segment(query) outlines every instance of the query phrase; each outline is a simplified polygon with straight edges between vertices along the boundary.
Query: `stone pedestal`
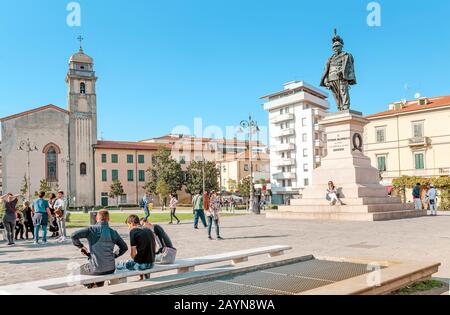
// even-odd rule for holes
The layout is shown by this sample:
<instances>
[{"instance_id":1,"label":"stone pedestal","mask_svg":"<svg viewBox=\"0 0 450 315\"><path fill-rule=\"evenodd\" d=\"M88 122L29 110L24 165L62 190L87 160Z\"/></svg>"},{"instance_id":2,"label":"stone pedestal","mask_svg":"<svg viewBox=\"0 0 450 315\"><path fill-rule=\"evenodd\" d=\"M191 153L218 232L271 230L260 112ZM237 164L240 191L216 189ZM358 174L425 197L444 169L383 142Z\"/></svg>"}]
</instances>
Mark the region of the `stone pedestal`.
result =
<instances>
[{"instance_id":1,"label":"stone pedestal","mask_svg":"<svg viewBox=\"0 0 450 315\"><path fill-rule=\"evenodd\" d=\"M386 188L380 184L379 172L376 168L372 167L370 159L363 154L364 126L369 122L359 112L345 111L328 115L319 123L325 128L327 156L322 159L321 166L314 170L313 175L312 185L303 191L303 199L292 200L290 206L281 206L278 211L268 212L267 217L276 218L311 219L365 221L373 221L409 218L426 215L426 211L415 211L413 204L402 204L400 198L389 197ZM338 189L340 197L344 205L331 206L326 197L326 191L329 181L333 181Z\"/></svg>"}]
</instances>

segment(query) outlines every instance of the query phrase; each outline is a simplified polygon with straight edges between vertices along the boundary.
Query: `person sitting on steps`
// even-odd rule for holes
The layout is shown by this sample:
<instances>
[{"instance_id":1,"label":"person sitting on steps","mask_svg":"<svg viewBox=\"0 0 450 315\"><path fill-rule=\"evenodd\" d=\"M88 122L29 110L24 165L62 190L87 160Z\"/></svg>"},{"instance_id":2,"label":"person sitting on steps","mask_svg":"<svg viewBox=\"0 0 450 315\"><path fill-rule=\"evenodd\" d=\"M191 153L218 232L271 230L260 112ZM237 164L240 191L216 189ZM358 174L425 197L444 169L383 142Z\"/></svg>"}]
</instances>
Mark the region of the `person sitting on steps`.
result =
<instances>
[{"instance_id":1,"label":"person sitting on steps","mask_svg":"<svg viewBox=\"0 0 450 315\"><path fill-rule=\"evenodd\" d=\"M344 205L342 201L339 199L338 192L332 180L328 183L327 196L327 200L331 201L330 202L331 207L332 206L336 205L336 203L339 203L340 206Z\"/></svg>"}]
</instances>

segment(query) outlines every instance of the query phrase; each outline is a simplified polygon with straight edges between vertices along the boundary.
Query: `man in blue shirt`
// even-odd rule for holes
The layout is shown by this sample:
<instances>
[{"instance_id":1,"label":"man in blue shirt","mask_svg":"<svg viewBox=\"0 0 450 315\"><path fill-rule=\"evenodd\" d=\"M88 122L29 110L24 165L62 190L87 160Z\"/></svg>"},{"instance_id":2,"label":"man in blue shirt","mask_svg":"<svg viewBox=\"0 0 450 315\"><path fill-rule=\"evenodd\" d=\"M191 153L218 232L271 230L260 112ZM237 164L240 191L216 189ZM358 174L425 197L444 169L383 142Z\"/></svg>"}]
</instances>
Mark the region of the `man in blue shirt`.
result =
<instances>
[{"instance_id":1,"label":"man in blue shirt","mask_svg":"<svg viewBox=\"0 0 450 315\"><path fill-rule=\"evenodd\" d=\"M49 218L51 214L48 201L44 199L45 195L45 192L40 192L38 196L40 197L34 201L32 205L33 220L34 226L34 243L35 245L39 244L39 234L40 228L42 225L43 235L43 239L42 239L44 246L47 242L47 229Z\"/></svg>"},{"instance_id":2,"label":"man in blue shirt","mask_svg":"<svg viewBox=\"0 0 450 315\"><path fill-rule=\"evenodd\" d=\"M417 183L413 190L413 193L412 193L415 206L415 209L420 211L421 210L422 210L421 190L421 184L419 183Z\"/></svg>"}]
</instances>

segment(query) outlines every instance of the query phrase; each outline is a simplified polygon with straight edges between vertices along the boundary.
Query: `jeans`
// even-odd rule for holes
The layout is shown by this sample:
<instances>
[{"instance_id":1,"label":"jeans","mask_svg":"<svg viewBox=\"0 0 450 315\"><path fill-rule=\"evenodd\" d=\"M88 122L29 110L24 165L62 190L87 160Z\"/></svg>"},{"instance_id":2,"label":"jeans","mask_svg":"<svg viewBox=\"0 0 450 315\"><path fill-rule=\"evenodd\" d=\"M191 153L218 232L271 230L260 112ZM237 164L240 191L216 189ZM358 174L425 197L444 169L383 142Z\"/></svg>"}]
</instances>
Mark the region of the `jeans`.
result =
<instances>
[{"instance_id":1,"label":"jeans","mask_svg":"<svg viewBox=\"0 0 450 315\"><path fill-rule=\"evenodd\" d=\"M43 242L47 242L47 225L36 225L34 227L34 239L37 243L39 240L39 235L40 227L42 226L43 234L43 239L42 237Z\"/></svg>"},{"instance_id":2,"label":"jeans","mask_svg":"<svg viewBox=\"0 0 450 315\"><path fill-rule=\"evenodd\" d=\"M145 205L144 207L144 211L145 215L144 218L146 220L148 220L149 216L150 218L150 213L148 205Z\"/></svg>"},{"instance_id":3,"label":"jeans","mask_svg":"<svg viewBox=\"0 0 450 315\"><path fill-rule=\"evenodd\" d=\"M194 211L194 227L197 228L198 226L199 218L200 218L205 228L207 227L207 225L205 217L204 210L200 209L200 210L198 209Z\"/></svg>"},{"instance_id":4,"label":"jeans","mask_svg":"<svg viewBox=\"0 0 450 315\"><path fill-rule=\"evenodd\" d=\"M175 212L176 214L176 208L171 208L170 211L170 220L171 224L173 222L173 218L174 218L178 221L180 221L176 215Z\"/></svg>"},{"instance_id":5,"label":"jeans","mask_svg":"<svg viewBox=\"0 0 450 315\"><path fill-rule=\"evenodd\" d=\"M211 237L211 234L213 222L214 222L216 229L216 236L219 237L220 235L220 229L218 219L213 218L213 216L208 216L208 236Z\"/></svg>"},{"instance_id":6,"label":"jeans","mask_svg":"<svg viewBox=\"0 0 450 315\"><path fill-rule=\"evenodd\" d=\"M5 229L7 233L7 236L8 244L14 244L14 238L15 230L16 220L12 221L7 220L3 220L3 224Z\"/></svg>"},{"instance_id":7,"label":"jeans","mask_svg":"<svg viewBox=\"0 0 450 315\"><path fill-rule=\"evenodd\" d=\"M435 200L430 200L430 206L431 214L437 214L437 201Z\"/></svg>"},{"instance_id":8,"label":"jeans","mask_svg":"<svg viewBox=\"0 0 450 315\"><path fill-rule=\"evenodd\" d=\"M66 221L65 214L63 218L58 218L57 221L58 226L59 230L59 236L65 238L66 238Z\"/></svg>"},{"instance_id":9,"label":"jeans","mask_svg":"<svg viewBox=\"0 0 450 315\"><path fill-rule=\"evenodd\" d=\"M420 198L415 198L414 201L415 206L415 210L422 210L422 202Z\"/></svg>"},{"instance_id":10,"label":"jeans","mask_svg":"<svg viewBox=\"0 0 450 315\"><path fill-rule=\"evenodd\" d=\"M120 270L139 271L147 270L153 268L153 263L147 263L141 264L137 263L133 260L129 260L125 262L121 262L117 264L117 270L122 271Z\"/></svg>"}]
</instances>

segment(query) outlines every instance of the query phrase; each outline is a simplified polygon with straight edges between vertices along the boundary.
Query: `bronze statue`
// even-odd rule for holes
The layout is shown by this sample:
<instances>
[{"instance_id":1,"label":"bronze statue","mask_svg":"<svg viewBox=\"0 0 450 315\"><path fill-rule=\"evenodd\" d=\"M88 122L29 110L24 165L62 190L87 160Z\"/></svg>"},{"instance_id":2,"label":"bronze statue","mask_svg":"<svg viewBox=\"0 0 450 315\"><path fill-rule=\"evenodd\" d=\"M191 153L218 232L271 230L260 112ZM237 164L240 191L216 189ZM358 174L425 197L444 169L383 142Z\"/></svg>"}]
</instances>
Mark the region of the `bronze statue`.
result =
<instances>
[{"instance_id":1,"label":"bronze statue","mask_svg":"<svg viewBox=\"0 0 450 315\"><path fill-rule=\"evenodd\" d=\"M336 28L334 31L334 36L332 40L334 54L327 60L326 69L321 81L320 86L325 87L331 90L334 96L339 111L350 110L350 97L349 90L351 85L357 85L354 67L354 59L351 54L343 51L344 41L337 33Z\"/></svg>"}]
</instances>

